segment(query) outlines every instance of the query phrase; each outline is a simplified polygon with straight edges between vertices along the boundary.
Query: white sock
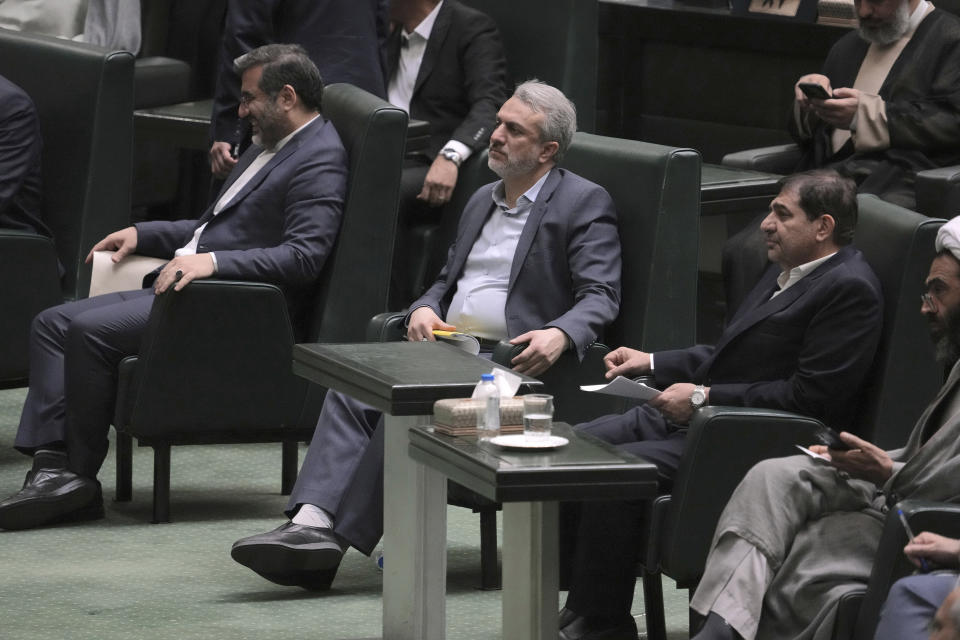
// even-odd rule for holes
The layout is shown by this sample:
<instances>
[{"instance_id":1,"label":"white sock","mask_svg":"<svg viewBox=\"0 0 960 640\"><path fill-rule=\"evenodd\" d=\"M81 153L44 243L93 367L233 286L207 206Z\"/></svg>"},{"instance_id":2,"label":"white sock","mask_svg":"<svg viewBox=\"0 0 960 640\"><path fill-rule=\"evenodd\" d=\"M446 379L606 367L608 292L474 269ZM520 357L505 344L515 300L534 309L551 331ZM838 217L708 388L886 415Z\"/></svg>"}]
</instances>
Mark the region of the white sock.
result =
<instances>
[{"instance_id":1,"label":"white sock","mask_svg":"<svg viewBox=\"0 0 960 640\"><path fill-rule=\"evenodd\" d=\"M333 516L318 506L304 503L300 505L299 510L292 519L293 523L308 527L333 529L334 523Z\"/></svg>"}]
</instances>

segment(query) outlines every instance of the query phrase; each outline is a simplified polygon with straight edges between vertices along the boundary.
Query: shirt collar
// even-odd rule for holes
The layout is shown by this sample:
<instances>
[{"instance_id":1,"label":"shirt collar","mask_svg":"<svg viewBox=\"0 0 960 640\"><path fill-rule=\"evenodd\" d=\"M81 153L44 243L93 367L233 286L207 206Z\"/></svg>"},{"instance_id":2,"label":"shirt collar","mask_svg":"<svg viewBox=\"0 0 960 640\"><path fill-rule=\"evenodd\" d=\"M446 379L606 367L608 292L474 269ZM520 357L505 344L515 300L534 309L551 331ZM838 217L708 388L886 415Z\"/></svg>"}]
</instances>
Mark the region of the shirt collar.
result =
<instances>
[{"instance_id":1,"label":"shirt collar","mask_svg":"<svg viewBox=\"0 0 960 640\"><path fill-rule=\"evenodd\" d=\"M823 257L798 266L790 270L781 272L777 279L777 283L781 291L791 286L812 272L818 267L832 257L836 252Z\"/></svg>"},{"instance_id":2,"label":"shirt collar","mask_svg":"<svg viewBox=\"0 0 960 640\"><path fill-rule=\"evenodd\" d=\"M421 37L424 41L428 41L441 6L444 2L440 1L435 7L417 26L412 33L409 33L404 29L401 34L408 37L408 38L415 34Z\"/></svg>"},{"instance_id":3,"label":"shirt collar","mask_svg":"<svg viewBox=\"0 0 960 640\"><path fill-rule=\"evenodd\" d=\"M547 178L553 170L552 168L546 173L524 193L518 198L516 207L510 209L507 204L505 198L505 187L502 180L498 181L495 185L492 192L492 198L495 204L503 211L507 213L517 212L535 203L540 192Z\"/></svg>"},{"instance_id":4,"label":"shirt collar","mask_svg":"<svg viewBox=\"0 0 960 640\"><path fill-rule=\"evenodd\" d=\"M907 34L912 35L925 17L928 12L931 8L931 4L926 0L920 0L917 7L915 9L910 15L909 20L909 26Z\"/></svg>"}]
</instances>

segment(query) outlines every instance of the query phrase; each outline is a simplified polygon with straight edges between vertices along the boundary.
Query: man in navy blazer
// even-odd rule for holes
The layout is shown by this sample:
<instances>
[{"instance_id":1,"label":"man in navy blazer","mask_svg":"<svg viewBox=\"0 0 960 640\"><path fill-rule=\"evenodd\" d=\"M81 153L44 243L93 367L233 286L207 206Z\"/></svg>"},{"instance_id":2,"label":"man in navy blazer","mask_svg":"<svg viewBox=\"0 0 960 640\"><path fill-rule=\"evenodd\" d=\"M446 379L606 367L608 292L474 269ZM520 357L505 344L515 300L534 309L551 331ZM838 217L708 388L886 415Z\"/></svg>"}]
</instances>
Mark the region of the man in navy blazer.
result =
<instances>
[{"instance_id":1,"label":"man in navy blazer","mask_svg":"<svg viewBox=\"0 0 960 640\"><path fill-rule=\"evenodd\" d=\"M240 77L234 69L233 60L255 48L272 43L295 43L303 46L319 69L324 84L350 83L380 97L385 97L385 85L380 45L386 36L387 0L229 0L227 4L210 130L211 147L209 157L213 174L221 178L226 177L236 162L235 152L245 135L236 112L240 98Z\"/></svg>"},{"instance_id":2,"label":"man in navy blazer","mask_svg":"<svg viewBox=\"0 0 960 640\"><path fill-rule=\"evenodd\" d=\"M645 405L581 425L581 429L658 465L662 491L668 491L683 451L687 425L695 409L708 404L781 409L815 417L841 430L853 422L864 381L878 345L882 318L882 296L879 282L860 252L851 246L857 216L856 184L830 169L792 175L781 180L781 189L762 224L769 258L774 264L749 295L714 346L703 345L651 354L621 346L606 357L607 378L652 374L661 393ZM568 600L560 618L561 638L636 638L636 627L630 612L643 527L644 503L611 501L565 506L566 534L576 533L566 557L573 561Z\"/></svg>"},{"instance_id":3,"label":"man in navy blazer","mask_svg":"<svg viewBox=\"0 0 960 640\"><path fill-rule=\"evenodd\" d=\"M511 363L516 370L534 376L547 369L568 349L578 356L618 314L620 297L620 246L612 200L603 188L557 166L576 131L574 106L557 89L536 81L521 84L499 111L489 150L489 165L503 180L481 188L467 204L446 265L436 283L410 307L407 336L409 340L434 340L432 330L456 328L478 336L487 354L498 340L512 337L511 343L528 345ZM369 555L382 535L383 489L383 422L381 413L338 392L327 395L312 442L286 510L291 520L272 532L240 539L230 551L234 559L275 583L315 589L328 589L348 544Z\"/></svg>"},{"instance_id":4,"label":"man in navy blazer","mask_svg":"<svg viewBox=\"0 0 960 640\"><path fill-rule=\"evenodd\" d=\"M14 446L34 459L22 490L0 503L0 529L21 529L63 520L103 517L102 495L96 475L107 453L107 435L114 408L117 365L123 357L137 353L155 294L174 295L196 278L214 277L271 282L282 286L291 303L319 276L338 232L346 189L347 157L335 128L318 113L323 86L318 72L301 47L294 45L272 45L252 51L237 61L242 77L240 116L251 122L255 143L242 158L217 199L199 220L146 222L112 233L91 250L115 250L114 262L133 252L171 259L154 277L153 288L108 294L53 307L38 314L33 323L30 340L30 386Z\"/></svg>"}]
</instances>

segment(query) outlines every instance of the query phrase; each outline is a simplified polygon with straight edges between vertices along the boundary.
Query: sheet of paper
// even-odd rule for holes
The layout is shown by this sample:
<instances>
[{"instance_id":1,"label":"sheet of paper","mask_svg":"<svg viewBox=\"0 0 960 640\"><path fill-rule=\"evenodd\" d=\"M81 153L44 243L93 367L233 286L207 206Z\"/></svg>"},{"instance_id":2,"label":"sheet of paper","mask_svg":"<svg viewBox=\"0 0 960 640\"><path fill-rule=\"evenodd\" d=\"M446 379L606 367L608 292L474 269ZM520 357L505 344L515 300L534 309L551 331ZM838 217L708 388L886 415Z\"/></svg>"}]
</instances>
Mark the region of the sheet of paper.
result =
<instances>
[{"instance_id":1,"label":"sheet of paper","mask_svg":"<svg viewBox=\"0 0 960 640\"><path fill-rule=\"evenodd\" d=\"M579 389L589 392L594 392L630 398L640 400L647 401L658 395L660 391L656 389L621 376L617 376L614 380L607 384L589 385L582 385Z\"/></svg>"},{"instance_id":2,"label":"sheet of paper","mask_svg":"<svg viewBox=\"0 0 960 640\"><path fill-rule=\"evenodd\" d=\"M793 445L797 448L809 456L818 459L830 462L830 458L821 454L816 453L809 449L800 445Z\"/></svg>"},{"instance_id":3,"label":"sheet of paper","mask_svg":"<svg viewBox=\"0 0 960 640\"><path fill-rule=\"evenodd\" d=\"M114 251L98 251L94 253L89 297L113 292L133 290L142 288L142 277L169 261L165 259L136 255L128 255L118 263L112 262L111 257Z\"/></svg>"}]
</instances>

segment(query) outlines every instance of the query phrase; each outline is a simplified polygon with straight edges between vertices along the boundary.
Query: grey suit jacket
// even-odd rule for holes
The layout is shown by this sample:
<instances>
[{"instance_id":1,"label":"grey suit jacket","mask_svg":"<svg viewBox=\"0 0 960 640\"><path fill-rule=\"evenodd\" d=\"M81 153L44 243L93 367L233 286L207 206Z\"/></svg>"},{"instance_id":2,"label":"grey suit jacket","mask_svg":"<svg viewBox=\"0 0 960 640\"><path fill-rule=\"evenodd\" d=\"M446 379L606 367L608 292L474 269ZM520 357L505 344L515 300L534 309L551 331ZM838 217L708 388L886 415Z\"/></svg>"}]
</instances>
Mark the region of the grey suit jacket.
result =
<instances>
[{"instance_id":1,"label":"grey suit jacket","mask_svg":"<svg viewBox=\"0 0 960 640\"><path fill-rule=\"evenodd\" d=\"M554 168L545 182L521 234L512 264L505 308L507 330L511 336L546 327L557 327L569 336L579 357L617 315L620 301L621 251L614 207L609 194L601 187L561 168ZM495 206L491 195L496 182L480 188L469 200L461 217L456 239L449 251L447 262L436 282L410 308L429 305L441 318L445 316L472 246Z\"/></svg>"}]
</instances>

